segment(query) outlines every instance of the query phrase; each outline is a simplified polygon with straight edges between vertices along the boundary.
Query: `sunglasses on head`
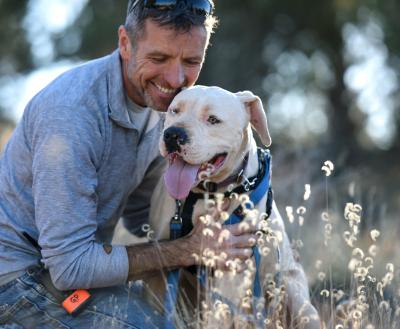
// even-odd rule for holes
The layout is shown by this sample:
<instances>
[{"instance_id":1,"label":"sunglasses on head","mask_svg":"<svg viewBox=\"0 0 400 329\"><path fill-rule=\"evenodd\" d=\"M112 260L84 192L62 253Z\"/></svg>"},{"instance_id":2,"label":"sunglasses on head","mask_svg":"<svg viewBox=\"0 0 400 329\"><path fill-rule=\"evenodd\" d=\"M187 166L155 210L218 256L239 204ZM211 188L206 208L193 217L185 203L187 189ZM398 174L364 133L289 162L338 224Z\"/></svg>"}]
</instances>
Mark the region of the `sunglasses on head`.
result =
<instances>
[{"instance_id":1,"label":"sunglasses on head","mask_svg":"<svg viewBox=\"0 0 400 329\"><path fill-rule=\"evenodd\" d=\"M213 3L209 0L185 0L186 2L194 13L206 16L212 13L213 9ZM170 10L176 6L179 0L144 0L144 8L149 8L161 10ZM128 10L128 14L130 14L141 0L137 0L135 1L131 1Z\"/></svg>"}]
</instances>

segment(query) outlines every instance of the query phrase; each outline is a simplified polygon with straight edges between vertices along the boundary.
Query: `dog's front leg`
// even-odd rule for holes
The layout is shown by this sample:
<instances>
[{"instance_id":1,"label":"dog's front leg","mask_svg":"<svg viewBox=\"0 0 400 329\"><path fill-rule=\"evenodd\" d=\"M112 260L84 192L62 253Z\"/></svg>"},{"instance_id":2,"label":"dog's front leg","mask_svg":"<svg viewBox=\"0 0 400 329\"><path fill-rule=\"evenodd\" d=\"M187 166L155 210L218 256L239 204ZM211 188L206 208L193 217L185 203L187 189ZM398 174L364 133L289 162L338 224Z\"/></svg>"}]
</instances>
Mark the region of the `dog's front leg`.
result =
<instances>
[{"instance_id":1,"label":"dog's front leg","mask_svg":"<svg viewBox=\"0 0 400 329\"><path fill-rule=\"evenodd\" d=\"M170 227L170 221L175 212L176 208L175 200L167 193L164 182L164 179L161 177L152 195L151 201L151 205L149 216L149 221L150 227L152 231L152 238L155 240L164 240L169 239Z\"/></svg>"},{"instance_id":2,"label":"dog's front leg","mask_svg":"<svg viewBox=\"0 0 400 329\"><path fill-rule=\"evenodd\" d=\"M307 282L304 272L299 263L297 270L292 270L287 274L285 282L288 299L288 312L293 317L291 322L295 324L294 328L309 329L321 329L321 324L318 313L310 301L308 297L309 292L307 287L303 285Z\"/></svg>"},{"instance_id":3,"label":"dog's front leg","mask_svg":"<svg viewBox=\"0 0 400 329\"><path fill-rule=\"evenodd\" d=\"M286 299L287 315L281 322L287 322L288 327L307 329L320 329L320 321L318 313L312 304L311 305L307 278L298 258L295 258L286 232L284 228L284 223L274 202L271 218L274 227L280 234L282 238L279 244L280 254L280 264L279 266L283 285L284 285L286 293ZM289 317L290 321L286 321Z\"/></svg>"}]
</instances>

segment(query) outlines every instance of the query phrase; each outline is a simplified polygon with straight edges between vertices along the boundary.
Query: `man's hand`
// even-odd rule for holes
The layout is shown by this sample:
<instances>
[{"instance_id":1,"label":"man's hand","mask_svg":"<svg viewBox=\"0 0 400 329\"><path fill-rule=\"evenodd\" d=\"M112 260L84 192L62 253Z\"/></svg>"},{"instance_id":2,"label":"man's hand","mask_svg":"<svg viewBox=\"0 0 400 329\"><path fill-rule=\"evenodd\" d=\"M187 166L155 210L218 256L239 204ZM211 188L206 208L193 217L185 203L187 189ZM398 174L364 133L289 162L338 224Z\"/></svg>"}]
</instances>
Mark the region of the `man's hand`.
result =
<instances>
[{"instance_id":1,"label":"man's hand","mask_svg":"<svg viewBox=\"0 0 400 329\"><path fill-rule=\"evenodd\" d=\"M241 263L251 257L253 253L252 247L256 244L256 228L246 223L241 223L230 225L221 225L221 214L223 214L224 207L218 209L214 209L207 215L199 217L195 224L193 229L187 236L171 241L165 241L129 246L127 248L129 263L129 269L128 280L138 279L160 270L169 270L181 267L187 267L193 265L203 265L224 270L228 270L234 267L236 271L242 271Z\"/></svg>"},{"instance_id":2,"label":"man's hand","mask_svg":"<svg viewBox=\"0 0 400 329\"><path fill-rule=\"evenodd\" d=\"M224 270L231 269L233 264L237 266L236 270L240 271L240 263L251 257L253 253L252 247L256 244L256 227L246 223L241 223L229 225L222 225L220 220L222 211L215 209L210 215L200 216L196 222L192 231L186 238L187 248L192 251L191 255L196 265L204 265L218 268Z\"/></svg>"}]
</instances>

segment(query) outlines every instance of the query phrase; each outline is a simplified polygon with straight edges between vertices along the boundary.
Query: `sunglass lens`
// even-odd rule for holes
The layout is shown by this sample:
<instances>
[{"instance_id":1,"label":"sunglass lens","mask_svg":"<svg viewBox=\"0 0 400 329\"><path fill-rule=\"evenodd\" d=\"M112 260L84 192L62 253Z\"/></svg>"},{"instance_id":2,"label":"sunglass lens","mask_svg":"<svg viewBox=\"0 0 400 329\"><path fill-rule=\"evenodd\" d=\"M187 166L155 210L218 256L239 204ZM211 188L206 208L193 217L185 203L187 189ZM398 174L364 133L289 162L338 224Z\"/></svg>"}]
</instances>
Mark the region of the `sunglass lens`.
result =
<instances>
[{"instance_id":1,"label":"sunglass lens","mask_svg":"<svg viewBox=\"0 0 400 329\"><path fill-rule=\"evenodd\" d=\"M145 7L151 7L155 8L160 7L168 7L175 6L177 2L177 0L146 0L144 1Z\"/></svg>"},{"instance_id":2,"label":"sunglass lens","mask_svg":"<svg viewBox=\"0 0 400 329\"><path fill-rule=\"evenodd\" d=\"M210 14L212 11L212 5L210 1L208 0L186 0L187 3L191 6L194 11L204 15L205 14ZM176 5L178 1L179 0L144 0L144 6L147 8L168 9Z\"/></svg>"},{"instance_id":3,"label":"sunglass lens","mask_svg":"<svg viewBox=\"0 0 400 329\"><path fill-rule=\"evenodd\" d=\"M192 1L187 1L192 4L192 8L196 10L197 11L201 11L205 13L206 14L210 14L212 11L212 7L211 3L207 0L190 0Z\"/></svg>"}]
</instances>

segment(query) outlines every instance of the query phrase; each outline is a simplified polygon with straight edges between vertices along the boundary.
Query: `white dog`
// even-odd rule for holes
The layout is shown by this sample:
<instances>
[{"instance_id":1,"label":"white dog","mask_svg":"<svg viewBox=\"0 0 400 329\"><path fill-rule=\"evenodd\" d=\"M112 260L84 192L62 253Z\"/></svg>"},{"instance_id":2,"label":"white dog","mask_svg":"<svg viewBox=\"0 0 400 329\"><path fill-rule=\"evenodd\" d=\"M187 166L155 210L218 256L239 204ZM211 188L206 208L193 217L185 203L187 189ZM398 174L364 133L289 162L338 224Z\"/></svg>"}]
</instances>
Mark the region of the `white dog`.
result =
<instances>
[{"instance_id":1,"label":"white dog","mask_svg":"<svg viewBox=\"0 0 400 329\"><path fill-rule=\"evenodd\" d=\"M229 191L243 191L247 194L251 193L252 187L257 185L262 178L259 174L260 167L268 165L265 159L266 154L257 150L251 127L255 129L264 145L269 146L271 142L264 110L260 99L248 91L232 93L217 87L196 86L184 90L175 97L167 112L163 136L160 141L160 150L162 155L169 159L169 166L153 195L150 216L150 224L156 235L156 239L170 239L170 220L177 212L177 200L185 200L190 193L206 194L206 199L200 199L195 201L190 221L194 223L214 205L225 198L230 200L227 212L231 213L243 203L250 203L247 198L229 194ZM231 261L227 269L212 272L207 278L210 291L203 296L203 326L210 328L242 328L259 327L257 319L263 319L263 326L270 328L279 327L319 328L319 321L317 313L310 303L307 282L301 266L295 259L281 218L274 203L269 218L265 215L268 199L268 193L264 193L260 201L251 208L242 207L243 216L242 225L258 225L259 230L257 243L260 256L258 264L253 258L241 264L242 270L236 271L237 262ZM261 286L262 295L257 300L251 291L257 275ZM210 216L203 216L202 220L208 225L220 225L225 217L210 223ZM223 257L208 250L208 255L196 255L200 257ZM212 195L216 196L213 202L206 200ZM217 239L230 238L221 234Z\"/></svg>"}]
</instances>

